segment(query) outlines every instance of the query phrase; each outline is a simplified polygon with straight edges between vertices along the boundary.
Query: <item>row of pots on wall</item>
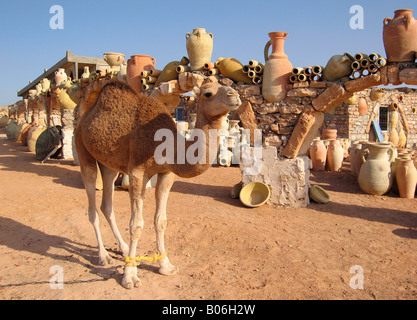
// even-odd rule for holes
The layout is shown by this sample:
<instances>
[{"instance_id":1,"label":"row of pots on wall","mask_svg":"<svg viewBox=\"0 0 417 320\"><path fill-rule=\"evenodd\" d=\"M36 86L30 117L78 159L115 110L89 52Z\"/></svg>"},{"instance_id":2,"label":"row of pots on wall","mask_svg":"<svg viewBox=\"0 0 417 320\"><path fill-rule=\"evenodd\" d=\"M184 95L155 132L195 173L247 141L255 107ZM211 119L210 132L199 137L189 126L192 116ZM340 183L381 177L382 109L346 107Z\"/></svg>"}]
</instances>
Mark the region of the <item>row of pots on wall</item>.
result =
<instances>
[{"instance_id":1,"label":"row of pots on wall","mask_svg":"<svg viewBox=\"0 0 417 320\"><path fill-rule=\"evenodd\" d=\"M294 69L292 65L284 51L284 42L289 33L283 32L269 32L270 39L264 47L265 64L263 65L262 84L262 96L269 102L279 102L285 98L288 85ZM385 17L383 27L383 37L384 45L389 62L414 62L416 58L417 46L417 21L413 18L411 9L395 10L393 19ZM197 28L186 34L186 47L189 58L185 57L180 61L174 61L165 66L158 78L150 79L152 85L157 85L162 82L172 80L177 76L175 71L178 66L188 66L187 70L194 71L203 70L205 65L210 63L213 49L213 34L208 32L203 28ZM142 72L155 70L156 59L148 55L133 55L127 62L127 82L138 92L142 91ZM346 54L333 56L322 70L323 74L323 80L334 81L352 73L352 62L368 61L367 59L363 60L351 58ZM237 82L242 81L249 84L253 82L244 71L243 65L237 60L233 58L219 58L214 65L224 76ZM110 64L118 65L124 62L124 57L122 58L116 54L114 58L109 57L104 59ZM375 57L375 62L386 59L372 53L371 61ZM269 50L272 46L272 51L269 55Z\"/></svg>"}]
</instances>

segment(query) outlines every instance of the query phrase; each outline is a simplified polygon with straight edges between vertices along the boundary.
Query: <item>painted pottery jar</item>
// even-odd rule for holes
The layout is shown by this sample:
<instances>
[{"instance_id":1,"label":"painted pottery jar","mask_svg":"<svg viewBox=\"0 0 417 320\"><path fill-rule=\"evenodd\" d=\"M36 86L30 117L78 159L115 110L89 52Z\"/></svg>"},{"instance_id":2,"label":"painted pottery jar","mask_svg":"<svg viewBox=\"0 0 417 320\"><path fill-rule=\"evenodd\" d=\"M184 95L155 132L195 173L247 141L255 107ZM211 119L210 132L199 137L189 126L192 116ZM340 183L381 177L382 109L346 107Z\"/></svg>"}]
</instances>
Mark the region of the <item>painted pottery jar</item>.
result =
<instances>
[{"instance_id":1,"label":"painted pottery jar","mask_svg":"<svg viewBox=\"0 0 417 320\"><path fill-rule=\"evenodd\" d=\"M382 195L388 192L392 185L393 179L391 169L391 163L394 159L395 155L393 149L389 143L375 143L369 142L364 148L362 152L362 157L363 163L359 172L358 180L361 190L369 194L378 195ZM364 155L365 151L370 151L366 159L365 159Z\"/></svg>"},{"instance_id":2,"label":"painted pottery jar","mask_svg":"<svg viewBox=\"0 0 417 320\"><path fill-rule=\"evenodd\" d=\"M337 140L331 139L333 140L329 140L329 144L327 150L327 161L329 168L330 171L336 172L340 170L342 166L344 157L344 150L339 140Z\"/></svg>"},{"instance_id":3,"label":"painted pottery jar","mask_svg":"<svg viewBox=\"0 0 417 320\"><path fill-rule=\"evenodd\" d=\"M412 158L408 159L401 159L396 171L396 180L400 197L403 198L414 198L416 188L417 180L417 171L415 167Z\"/></svg>"},{"instance_id":4,"label":"painted pottery jar","mask_svg":"<svg viewBox=\"0 0 417 320\"><path fill-rule=\"evenodd\" d=\"M365 98L361 97L358 101L358 110L360 115L365 115L367 114L368 106L367 102Z\"/></svg>"},{"instance_id":5,"label":"painted pottery jar","mask_svg":"<svg viewBox=\"0 0 417 320\"><path fill-rule=\"evenodd\" d=\"M66 82L68 79L67 75L64 68L60 68L56 71L55 72L55 83L57 86L61 84Z\"/></svg>"},{"instance_id":6,"label":"painted pottery jar","mask_svg":"<svg viewBox=\"0 0 417 320\"><path fill-rule=\"evenodd\" d=\"M213 33L206 33L206 30L203 28L195 28L192 33L186 33L186 47L188 55L190 62L191 71L196 71L204 69L204 64L211 61L211 59L213 48Z\"/></svg>"},{"instance_id":7,"label":"painted pottery jar","mask_svg":"<svg viewBox=\"0 0 417 320\"><path fill-rule=\"evenodd\" d=\"M134 55L127 61L127 82L136 92L140 93L142 90L142 85L140 80L142 79L141 74L142 71L149 71L155 69L156 59L148 55Z\"/></svg>"},{"instance_id":8,"label":"painted pottery jar","mask_svg":"<svg viewBox=\"0 0 417 320\"><path fill-rule=\"evenodd\" d=\"M262 84L262 92L263 98L269 102L280 102L286 97L287 91L287 86L290 82L290 77L292 73L293 67L284 51L284 46L285 40L288 35L286 32L270 32L269 35L270 39L266 44L264 50L265 62ZM272 45L272 53L268 57L268 51Z\"/></svg>"},{"instance_id":9,"label":"painted pottery jar","mask_svg":"<svg viewBox=\"0 0 417 320\"><path fill-rule=\"evenodd\" d=\"M310 146L309 151L310 158L312 161L313 171L324 171L325 169L326 162L327 156L327 150L326 146L323 141L318 138L314 140Z\"/></svg>"},{"instance_id":10,"label":"painted pottery jar","mask_svg":"<svg viewBox=\"0 0 417 320\"><path fill-rule=\"evenodd\" d=\"M227 58L219 57L215 63L215 66L224 77L231 79L236 82L240 81L245 83L246 84L252 84L252 80L253 79L249 78L248 74L243 72L243 66L241 62L234 58L230 57Z\"/></svg>"},{"instance_id":11,"label":"painted pottery jar","mask_svg":"<svg viewBox=\"0 0 417 320\"><path fill-rule=\"evenodd\" d=\"M388 17L383 20L383 40L388 62L414 62L416 58L417 46L417 20L413 18L411 9L402 9L394 11L394 19Z\"/></svg>"},{"instance_id":12,"label":"painted pottery jar","mask_svg":"<svg viewBox=\"0 0 417 320\"><path fill-rule=\"evenodd\" d=\"M335 55L330 58L322 72L322 79L325 81L335 81L340 79L343 77L351 75L352 71L351 63L355 60L349 53L344 53L344 55Z\"/></svg>"}]
</instances>

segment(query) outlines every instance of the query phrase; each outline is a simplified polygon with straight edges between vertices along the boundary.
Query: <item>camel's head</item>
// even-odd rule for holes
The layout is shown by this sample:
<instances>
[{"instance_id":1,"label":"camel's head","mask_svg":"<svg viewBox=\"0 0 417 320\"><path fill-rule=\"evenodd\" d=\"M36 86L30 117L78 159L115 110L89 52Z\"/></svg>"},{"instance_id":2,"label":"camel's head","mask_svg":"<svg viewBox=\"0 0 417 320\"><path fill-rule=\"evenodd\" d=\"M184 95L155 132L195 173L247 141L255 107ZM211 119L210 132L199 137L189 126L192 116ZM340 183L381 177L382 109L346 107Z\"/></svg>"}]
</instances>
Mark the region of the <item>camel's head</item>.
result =
<instances>
[{"instance_id":1,"label":"camel's head","mask_svg":"<svg viewBox=\"0 0 417 320\"><path fill-rule=\"evenodd\" d=\"M226 114L231 111L235 110L241 105L241 101L239 95L235 90L228 86L224 86L217 83L207 83L199 88L195 86L192 93L197 100L197 105L204 113L208 117L217 117L222 116Z\"/></svg>"}]
</instances>

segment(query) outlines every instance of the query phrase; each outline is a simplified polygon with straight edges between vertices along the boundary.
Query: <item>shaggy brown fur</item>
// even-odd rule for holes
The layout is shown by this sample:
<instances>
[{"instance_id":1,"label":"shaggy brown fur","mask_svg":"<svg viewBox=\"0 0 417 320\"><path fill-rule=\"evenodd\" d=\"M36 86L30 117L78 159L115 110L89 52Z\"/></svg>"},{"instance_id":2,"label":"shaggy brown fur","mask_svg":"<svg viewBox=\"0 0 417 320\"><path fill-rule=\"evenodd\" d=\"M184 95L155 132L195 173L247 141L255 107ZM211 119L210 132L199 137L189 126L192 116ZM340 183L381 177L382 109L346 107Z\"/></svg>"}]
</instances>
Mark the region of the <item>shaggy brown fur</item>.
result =
<instances>
[{"instance_id":1,"label":"shaggy brown fur","mask_svg":"<svg viewBox=\"0 0 417 320\"><path fill-rule=\"evenodd\" d=\"M168 129L177 137L176 125L164 104L158 100L138 94L126 84L119 82L112 82L103 87L94 105L84 113L75 132L75 142L80 162L81 172L89 201L89 218L94 227L99 245L99 262L103 264L112 261L103 245L99 229L98 216L95 204L95 181L97 174L96 160L99 164L103 179L103 196L101 208L109 223L124 255L134 257L137 243L143 228L142 207L146 183L153 175L158 174L156 193L157 208L155 216L155 224L157 235L157 247L159 254L165 253L164 232L166 225L166 205L169 192L174 181L173 173L184 177L191 177L202 173L210 167L210 162L191 165L186 160L184 164L156 164L154 157L155 150L162 141L154 141L155 132L162 128ZM209 129L220 129L222 117L240 105L238 94L231 88L211 83L201 87L198 99L196 128L202 128L208 137ZM129 189L132 207L132 216L130 226L131 241L129 248L124 242L117 228L112 207L114 181L119 171L129 174ZM136 267L126 266L122 284L127 288L138 286L139 282L136 273ZM160 273L165 274L175 274L178 269L169 263L169 259L165 257L160 262ZM193 143L187 141L185 150Z\"/></svg>"}]
</instances>

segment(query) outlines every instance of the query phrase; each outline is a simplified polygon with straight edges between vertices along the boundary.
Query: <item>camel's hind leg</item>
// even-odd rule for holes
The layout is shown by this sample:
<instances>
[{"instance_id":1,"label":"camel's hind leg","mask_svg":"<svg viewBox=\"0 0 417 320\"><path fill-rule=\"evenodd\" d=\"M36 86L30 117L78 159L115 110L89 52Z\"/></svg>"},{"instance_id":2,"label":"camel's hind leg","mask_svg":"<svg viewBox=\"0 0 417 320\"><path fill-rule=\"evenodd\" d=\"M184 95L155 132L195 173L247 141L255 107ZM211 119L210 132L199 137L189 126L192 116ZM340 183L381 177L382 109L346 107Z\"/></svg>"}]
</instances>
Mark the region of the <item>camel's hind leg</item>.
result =
<instances>
[{"instance_id":1,"label":"camel's hind leg","mask_svg":"<svg viewBox=\"0 0 417 320\"><path fill-rule=\"evenodd\" d=\"M125 258L128 254L129 248L122 238L116 223L115 215L113 209L114 188L114 184L118 174L118 172L114 171L99 163L99 167L102 175L103 183L103 193L101 206L100 208L107 220L118 243L120 250Z\"/></svg>"},{"instance_id":2,"label":"camel's hind leg","mask_svg":"<svg viewBox=\"0 0 417 320\"><path fill-rule=\"evenodd\" d=\"M156 238L157 248L159 255L163 255L166 251L164 241L164 236L167 223L166 209L169 193L173 184L175 177L173 173L165 173L163 174L158 174L158 177L155 194L156 198L156 211L154 220L156 233ZM167 256L159 261L160 266L159 273L166 275L174 275L178 272L178 268L172 265Z\"/></svg>"},{"instance_id":3,"label":"camel's hind leg","mask_svg":"<svg viewBox=\"0 0 417 320\"><path fill-rule=\"evenodd\" d=\"M89 220L93 225L97 240L98 244L99 265L105 265L108 263L113 263L112 259L104 247L103 242L101 236L99 225L99 217L98 212L96 206L96 201L95 194L96 190L97 168L97 164L95 158L91 156L85 148L81 140L80 136L76 134L75 139L80 166L81 174L83 180L87 195L88 199L88 212Z\"/></svg>"}]
</instances>

